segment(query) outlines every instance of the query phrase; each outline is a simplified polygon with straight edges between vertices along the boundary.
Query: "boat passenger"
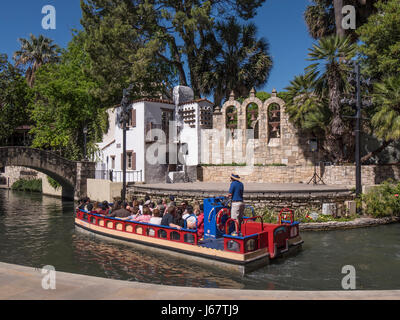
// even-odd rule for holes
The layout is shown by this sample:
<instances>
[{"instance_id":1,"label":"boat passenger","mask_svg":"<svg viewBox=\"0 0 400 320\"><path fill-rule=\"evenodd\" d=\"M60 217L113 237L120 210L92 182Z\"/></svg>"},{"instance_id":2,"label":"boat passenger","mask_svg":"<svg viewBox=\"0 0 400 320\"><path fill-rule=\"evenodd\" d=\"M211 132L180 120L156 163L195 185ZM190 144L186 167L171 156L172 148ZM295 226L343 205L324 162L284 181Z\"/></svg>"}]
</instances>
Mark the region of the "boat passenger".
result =
<instances>
[{"instance_id":1,"label":"boat passenger","mask_svg":"<svg viewBox=\"0 0 400 320\"><path fill-rule=\"evenodd\" d=\"M164 213L166 206L164 204L164 200L161 200L161 199L157 202L157 206L156 209L157 209L162 213Z\"/></svg>"},{"instance_id":2,"label":"boat passenger","mask_svg":"<svg viewBox=\"0 0 400 320\"><path fill-rule=\"evenodd\" d=\"M152 212L156 207L156 206L154 202L151 202L149 206L149 208Z\"/></svg>"},{"instance_id":3,"label":"boat passenger","mask_svg":"<svg viewBox=\"0 0 400 320\"><path fill-rule=\"evenodd\" d=\"M94 208L93 204L90 203L86 205L86 209L88 212L92 212L93 210L93 206Z\"/></svg>"},{"instance_id":4,"label":"boat passenger","mask_svg":"<svg viewBox=\"0 0 400 320\"><path fill-rule=\"evenodd\" d=\"M95 203L94 201L93 210L93 211L97 213L98 215L102 210L102 204L96 201Z\"/></svg>"},{"instance_id":5,"label":"boat passenger","mask_svg":"<svg viewBox=\"0 0 400 320\"><path fill-rule=\"evenodd\" d=\"M138 204L140 214L142 214L143 210L143 206L144 204L143 200L140 200Z\"/></svg>"},{"instance_id":6,"label":"boat passenger","mask_svg":"<svg viewBox=\"0 0 400 320\"><path fill-rule=\"evenodd\" d=\"M157 225L161 225L161 223L162 219L160 210L157 208L155 208L152 212L152 216L149 222L151 224Z\"/></svg>"},{"instance_id":7,"label":"boat passenger","mask_svg":"<svg viewBox=\"0 0 400 320\"><path fill-rule=\"evenodd\" d=\"M130 216L123 218L120 219L123 220L135 220L139 215L139 208L135 207L133 209L132 207L130 211L128 211L132 214Z\"/></svg>"},{"instance_id":8,"label":"boat passenger","mask_svg":"<svg viewBox=\"0 0 400 320\"><path fill-rule=\"evenodd\" d=\"M188 205L188 202L186 201L182 201L180 207L184 213L184 211L185 211Z\"/></svg>"},{"instance_id":9,"label":"boat passenger","mask_svg":"<svg viewBox=\"0 0 400 320\"><path fill-rule=\"evenodd\" d=\"M109 212L109 214L122 208L122 201L120 200L115 202L114 202L113 206Z\"/></svg>"},{"instance_id":10,"label":"boat passenger","mask_svg":"<svg viewBox=\"0 0 400 320\"><path fill-rule=\"evenodd\" d=\"M107 215L109 213L110 209L108 202L109 201L103 201L101 205L101 209L103 209L98 213L101 215Z\"/></svg>"},{"instance_id":11,"label":"boat passenger","mask_svg":"<svg viewBox=\"0 0 400 320\"><path fill-rule=\"evenodd\" d=\"M181 228L182 227L176 224L175 225L176 207L171 206L167 208L167 213L163 216L161 224L161 225L177 228L179 231Z\"/></svg>"},{"instance_id":12,"label":"boat passenger","mask_svg":"<svg viewBox=\"0 0 400 320\"><path fill-rule=\"evenodd\" d=\"M186 219L186 224L189 229L195 229L196 227L196 218L192 216L194 212L193 211L193 207L190 205L189 204L186 208L182 217L185 221Z\"/></svg>"},{"instance_id":13,"label":"boat passenger","mask_svg":"<svg viewBox=\"0 0 400 320\"><path fill-rule=\"evenodd\" d=\"M183 214L183 210L182 209L178 207L176 210L175 223L176 224L182 227L183 229L184 225L184 219L182 218Z\"/></svg>"},{"instance_id":14,"label":"boat passenger","mask_svg":"<svg viewBox=\"0 0 400 320\"><path fill-rule=\"evenodd\" d=\"M123 218L120 219L122 220L134 220L139 216L138 212L139 214L139 208L137 207L133 207L132 209L131 207L130 213L131 211L131 215L127 217Z\"/></svg>"},{"instance_id":15,"label":"boat passenger","mask_svg":"<svg viewBox=\"0 0 400 320\"><path fill-rule=\"evenodd\" d=\"M136 217L134 220L135 221L148 223L150 221L151 217L151 212L149 208L148 207L144 207L143 212L143 214Z\"/></svg>"},{"instance_id":16,"label":"boat passenger","mask_svg":"<svg viewBox=\"0 0 400 320\"><path fill-rule=\"evenodd\" d=\"M126 211L127 204L128 203L124 202L121 208L117 210L114 211L114 209L108 216L108 217L125 218L131 216L131 212L127 210Z\"/></svg>"},{"instance_id":17,"label":"boat passenger","mask_svg":"<svg viewBox=\"0 0 400 320\"><path fill-rule=\"evenodd\" d=\"M173 201L169 202L169 203L165 209L164 214L164 215L167 214L169 206L170 207L175 207L176 209L176 203Z\"/></svg>"},{"instance_id":18,"label":"boat passenger","mask_svg":"<svg viewBox=\"0 0 400 320\"><path fill-rule=\"evenodd\" d=\"M87 197L86 197L82 199L80 205L79 204L79 209L84 210L86 210L86 205L90 203L90 199Z\"/></svg>"},{"instance_id":19,"label":"boat passenger","mask_svg":"<svg viewBox=\"0 0 400 320\"><path fill-rule=\"evenodd\" d=\"M197 209L196 208L195 213L197 217L197 234L200 241L204 240L203 239L204 233L204 219L203 204L200 204L199 209Z\"/></svg>"}]
</instances>

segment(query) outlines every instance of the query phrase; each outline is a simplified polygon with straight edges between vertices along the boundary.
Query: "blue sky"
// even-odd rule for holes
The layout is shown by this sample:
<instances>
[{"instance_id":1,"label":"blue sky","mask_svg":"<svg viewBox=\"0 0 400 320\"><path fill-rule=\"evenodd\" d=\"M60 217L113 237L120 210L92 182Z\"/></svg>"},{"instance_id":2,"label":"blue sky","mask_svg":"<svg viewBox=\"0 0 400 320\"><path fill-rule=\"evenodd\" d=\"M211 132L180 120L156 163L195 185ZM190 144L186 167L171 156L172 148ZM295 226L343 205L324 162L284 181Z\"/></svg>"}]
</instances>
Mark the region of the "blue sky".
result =
<instances>
[{"instance_id":1,"label":"blue sky","mask_svg":"<svg viewBox=\"0 0 400 320\"><path fill-rule=\"evenodd\" d=\"M304 67L310 64L306 61L308 50L314 41L309 37L303 16L304 11L310 0L266 0L265 4L261 7L253 21L258 26L258 35L266 38L270 45L270 51L274 64L268 82L262 90L269 92L274 88L281 92L295 76L304 72ZM42 34L52 39L61 47L65 47L71 38L71 29L81 29L80 23L81 13L79 0L2 0L0 6L0 27L1 32L0 53L5 53L11 58L14 52L19 49L18 38L28 38L30 33L37 35ZM44 5L53 5L56 9L56 30L46 30L42 29L41 23L44 16L41 12Z\"/></svg>"}]
</instances>

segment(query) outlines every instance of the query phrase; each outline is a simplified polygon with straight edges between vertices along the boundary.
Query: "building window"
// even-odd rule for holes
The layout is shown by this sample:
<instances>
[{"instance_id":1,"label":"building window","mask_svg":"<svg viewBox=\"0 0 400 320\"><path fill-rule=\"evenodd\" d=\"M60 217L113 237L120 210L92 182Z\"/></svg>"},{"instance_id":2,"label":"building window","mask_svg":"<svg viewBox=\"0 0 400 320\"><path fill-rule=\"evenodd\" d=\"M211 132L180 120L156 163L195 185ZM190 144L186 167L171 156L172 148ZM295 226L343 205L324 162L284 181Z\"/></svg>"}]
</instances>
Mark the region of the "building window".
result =
<instances>
[{"instance_id":1,"label":"building window","mask_svg":"<svg viewBox=\"0 0 400 320\"><path fill-rule=\"evenodd\" d=\"M115 156L111 156L111 168L114 169L115 169Z\"/></svg>"},{"instance_id":2,"label":"building window","mask_svg":"<svg viewBox=\"0 0 400 320\"><path fill-rule=\"evenodd\" d=\"M229 106L226 110L226 128L232 130L237 129L238 118L237 117L237 111L234 106Z\"/></svg>"},{"instance_id":3,"label":"building window","mask_svg":"<svg viewBox=\"0 0 400 320\"><path fill-rule=\"evenodd\" d=\"M252 103L247 106L246 111L246 129L253 129L254 131L254 138L257 139L259 138L259 123L258 119L259 115L258 105L254 103Z\"/></svg>"},{"instance_id":4,"label":"building window","mask_svg":"<svg viewBox=\"0 0 400 320\"><path fill-rule=\"evenodd\" d=\"M126 125L129 127L136 127L136 110L134 109L133 109L129 110L128 124Z\"/></svg>"},{"instance_id":5,"label":"building window","mask_svg":"<svg viewBox=\"0 0 400 320\"><path fill-rule=\"evenodd\" d=\"M127 153L127 167L128 169L132 169L132 153L128 152L130 153Z\"/></svg>"},{"instance_id":6,"label":"building window","mask_svg":"<svg viewBox=\"0 0 400 320\"><path fill-rule=\"evenodd\" d=\"M280 107L279 105L274 103L269 106L268 111L268 127L269 139L274 138L280 138L280 133L281 128L280 123L281 119L280 114Z\"/></svg>"},{"instance_id":7,"label":"building window","mask_svg":"<svg viewBox=\"0 0 400 320\"><path fill-rule=\"evenodd\" d=\"M126 153L126 168L129 170L136 170L136 152L135 154L132 150L128 150ZM123 167L123 154L121 154L121 171Z\"/></svg>"}]
</instances>

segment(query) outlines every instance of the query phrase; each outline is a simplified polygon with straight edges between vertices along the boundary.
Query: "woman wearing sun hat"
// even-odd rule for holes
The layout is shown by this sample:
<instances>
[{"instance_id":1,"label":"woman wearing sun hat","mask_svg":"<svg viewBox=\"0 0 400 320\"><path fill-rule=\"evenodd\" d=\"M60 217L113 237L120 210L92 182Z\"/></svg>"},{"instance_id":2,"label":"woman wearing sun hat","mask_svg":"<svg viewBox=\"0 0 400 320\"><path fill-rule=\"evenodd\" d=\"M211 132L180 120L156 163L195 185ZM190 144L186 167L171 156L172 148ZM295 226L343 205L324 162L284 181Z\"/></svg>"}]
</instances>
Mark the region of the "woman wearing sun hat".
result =
<instances>
[{"instance_id":1,"label":"woman wearing sun hat","mask_svg":"<svg viewBox=\"0 0 400 320\"><path fill-rule=\"evenodd\" d=\"M230 177L231 181L228 197L232 199L231 214L231 218L236 220L238 221L239 229L238 231L240 234L241 230L241 226L243 218L244 212L244 207L245 209L243 198L244 187L242 182L240 180L240 176L234 173L232 173Z\"/></svg>"}]
</instances>

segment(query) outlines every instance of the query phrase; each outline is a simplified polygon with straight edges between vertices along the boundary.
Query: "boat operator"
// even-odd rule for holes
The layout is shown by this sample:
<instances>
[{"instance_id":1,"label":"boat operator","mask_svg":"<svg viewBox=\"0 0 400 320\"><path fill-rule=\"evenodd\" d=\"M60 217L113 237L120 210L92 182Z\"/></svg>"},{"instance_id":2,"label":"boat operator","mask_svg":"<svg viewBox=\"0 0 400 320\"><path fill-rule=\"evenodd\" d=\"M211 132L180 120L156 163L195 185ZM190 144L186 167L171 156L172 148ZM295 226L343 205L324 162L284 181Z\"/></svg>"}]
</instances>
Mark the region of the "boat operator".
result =
<instances>
[{"instance_id":1,"label":"boat operator","mask_svg":"<svg viewBox=\"0 0 400 320\"><path fill-rule=\"evenodd\" d=\"M228 196L227 197L232 199L231 212L231 218L237 220L238 222L238 232L240 236L241 234L241 226L243 219L244 211L244 207L245 209L243 198L244 186L242 182L240 180L240 176L232 173L230 177L231 183Z\"/></svg>"}]
</instances>

